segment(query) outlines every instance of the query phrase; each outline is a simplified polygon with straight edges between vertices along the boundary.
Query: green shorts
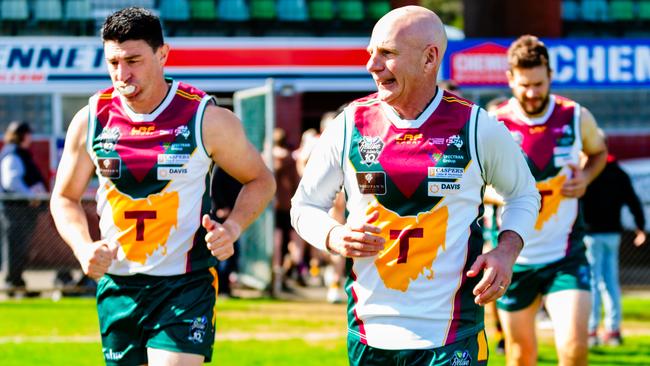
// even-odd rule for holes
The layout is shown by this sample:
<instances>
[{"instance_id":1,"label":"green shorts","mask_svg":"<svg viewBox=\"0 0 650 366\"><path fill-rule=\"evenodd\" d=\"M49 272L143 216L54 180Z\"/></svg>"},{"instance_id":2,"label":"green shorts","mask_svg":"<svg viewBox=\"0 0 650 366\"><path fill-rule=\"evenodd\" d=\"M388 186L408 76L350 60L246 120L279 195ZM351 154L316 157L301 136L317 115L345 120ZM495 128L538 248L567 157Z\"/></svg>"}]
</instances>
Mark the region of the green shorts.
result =
<instances>
[{"instance_id":1,"label":"green shorts","mask_svg":"<svg viewBox=\"0 0 650 366\"><path fill-rule=\"evenodd\" d=\"M215 332L216 272L211 268L174 276L151 276L139 274L131 276L104 275L99 281L97 289L97 303L104 358L107 365L139 365L147 363L147 348L161 349L176 352L204 355L206 363L210 361L213 349Z\"/></svg>"},{"instance_id":2,"label":"green shorts","mask_svg":"<svg viewBox=\"0 0 650 366\"><path fill-rule=\"evenodd\" d=\"M565 290L583 290L590 291L590 269L584 252L578 252L553 263L540 265L515 265L513 269L513 276L511 284L503 296L497 300L497 307L502 310L509 311L518 311L526 308L534 302L537 296Z\"/></svg>"},{"instance_id":3,"label":"green shorts","mask_svg":"<svg viewBox=\"0 0 650 366\"><path fill-rule=\"evenodd\" d=\"M481 330L477 335L468 337L454 343L444 346L431 349L411 350L386 350L372 347L364 344L355 339L348 338L348 349L349 365L354 366L396 366L407 365L430 366L482 366L487 365L488 357L488 349L485 331Z\"/></svg>"}]
</instances>

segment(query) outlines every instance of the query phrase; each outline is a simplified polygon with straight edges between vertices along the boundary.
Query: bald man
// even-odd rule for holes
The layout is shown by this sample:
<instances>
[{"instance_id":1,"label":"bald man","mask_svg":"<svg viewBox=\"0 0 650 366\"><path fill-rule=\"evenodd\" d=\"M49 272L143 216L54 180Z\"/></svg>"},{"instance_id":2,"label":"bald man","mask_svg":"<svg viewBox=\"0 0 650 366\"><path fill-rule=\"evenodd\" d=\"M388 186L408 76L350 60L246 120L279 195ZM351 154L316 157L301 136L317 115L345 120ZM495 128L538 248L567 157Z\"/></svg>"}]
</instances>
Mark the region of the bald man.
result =
<instances>
[{"instance_id":1,"label":"bald man","mask_svg":"<svg viewBox=\"0 0 650 366\"><path fill-rule=\"evenodd\" d=\"M348 258L348 278L345 289L348 296L348 356L351 365L485 365L488 357L482 305L502 295L510 282L512 266L523 245L523 240L535 222L539 206L539 198L534 181L517 146L507 131L479 107L436 86L436 78L447 43L443 25L435 13L417 5L394 9L377 22L368 47L369 59L366 66L376 83L378 92L352 102L325 130L306 167L304 176L292 201L292 224L306 241L319 248ZM483 213L482 196L486 184L492 184L505 198L506 203L498 246L490 252L481 255L483 242L479 222ZM340 187L346 192L347 224L341 225L327 214Z\"/></svg>"}]
</instances>

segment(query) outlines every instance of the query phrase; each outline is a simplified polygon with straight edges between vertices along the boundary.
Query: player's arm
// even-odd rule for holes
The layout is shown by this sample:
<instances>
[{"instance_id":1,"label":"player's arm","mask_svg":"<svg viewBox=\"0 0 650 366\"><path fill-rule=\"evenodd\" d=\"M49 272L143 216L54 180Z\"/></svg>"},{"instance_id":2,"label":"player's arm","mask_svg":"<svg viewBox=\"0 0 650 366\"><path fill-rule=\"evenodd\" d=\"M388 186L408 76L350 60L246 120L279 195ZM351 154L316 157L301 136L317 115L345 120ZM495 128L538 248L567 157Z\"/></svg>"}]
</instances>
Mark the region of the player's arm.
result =
<instances>
[{"instance_id":1,"label":"player's arm","mask_svg":"<svg viewBox=\"0 0 650 366\"><path fill-rule=\"evenodd\" d=\"M332 207L336 194L340 192L343 181L343 173L341 165L345 124L342 113L331 122L317 142L305 168L305 173L292 200L291 217L292 225L300 236L309 243L319 249L328 251L348 257L366 257L376 255L383 247L384 239L376 235L381 230L376 226L371 224L378 216L377 212L367 217L352 217L344 226L327 213Z\"/></svg>"},{"instance_id":2,"label":"player's arm","mask_svg":"<svg viewBox=\"0 0 650 366\"><path fill-rule=\"evenodd\" d=\"M482 278L474 289L475 302L482 305L494 300L503 294L511 281L513 265L523 247L524 241L536 221L540 205L540 196L535 186L535 182L520 150L505 127L492 118L487 118L483 111L478 122L478 153L486 183L491 184L503 198L505 202L497 248L479 256L467 273L469 277L474 277L483 272Z\"/></svg>"},{"instance_id":3,"label":"player's arm","mask_svg":"<svg viewBox=\"0 0 650 366\"><path fill-rule=\"evenodd\" d=\"M86 150L86 141L88 121L88 107L85 107L76 114L71 122L67 133L62 157L57 172L56 179L50 202L50 209L57 229L64 241L70 246L80 263L85 274L93 278L99 278L105 273L115 256L117 248L109 245L106 241L94 242L90 235L86 215L81 203L82 196L94 171L94 165Z\"/></svg>"},{"instance_id":4,"label":"player's arm","mask_svg":"<svg viewBox=\"0 0 650 366\"><path fill-rule=\"evenodd\" d=\"M565 196L578 198L583 196L589 183L591 183L605 167L607 156L607 149L603 132L598 127L594 117L589 110L581 106L580 117L580 126L582 141L582 152L586 156L586 160L582 168L576 164L570 164L569 166L572 170L572 176L565 183L562 188L561 193Z\"/></svg>"},{"instance_id":5,"label":"player's arm","mask_svg":"<svg viewBox=\"0 0 650 366\"><path fill-rule=\"evenodd\" d=\"M241 123L233 113L226 109L212 105L206 108L203 121L202 128L204 146L214 162L227 173L239 181L243 185L230 214L224 223L220 225L204 216L203 224L209 232L206 237L208 247L217 258L222 260L227 258L235 252L232 246L242 232L260 215L274 195L276 186L274 178L262 159L259 151L248 141Z\"/></svg>"}]
</instances>

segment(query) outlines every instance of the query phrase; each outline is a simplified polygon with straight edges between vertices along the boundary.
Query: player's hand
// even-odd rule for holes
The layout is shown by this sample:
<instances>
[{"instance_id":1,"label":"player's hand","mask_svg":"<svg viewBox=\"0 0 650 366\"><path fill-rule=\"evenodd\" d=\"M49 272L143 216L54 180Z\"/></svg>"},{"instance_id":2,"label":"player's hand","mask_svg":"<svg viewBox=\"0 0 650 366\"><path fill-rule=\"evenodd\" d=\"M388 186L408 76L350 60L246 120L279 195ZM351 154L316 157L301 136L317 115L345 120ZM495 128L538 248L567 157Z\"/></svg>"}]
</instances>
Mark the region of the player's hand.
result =
<instances>
[{"instance_id":1,"label":"player's hand","mask_svg":"<svg viewBox=\"0 0 650 366\"><path fill-rule=\"evenodd\" d=\"M116 242L110 242L106 240L101 240L79 246L75 252L77 258L81 265L84 274L93 279L97 280L105 274L112 263L117 257L118 246Z\"/></svg>"},{"instance_id":2,"label":"player's hand","mask_svg":"<svg viewBox=\"0 0 650 366\"><path fill-rule=\"evenodd\" d=\"M636 235L633 241L634 245L638 247L642 246L645 243L646 239L646 235L644 231L642 230L637 229L636 231Z\"/></svg>"},{"instance_id":3,"label":"player's hand","mask_svg":"<svg viewBox=\"0 0 650 366\"><path fill-rule=\"evenodd\" d=\"M483 269L483 275L478 284L474 287L473 292L475 296L475 303L479 305L484 305L499 298L504 294L511 282L512 276L512 268L523 246L523 243L519 235L511 231L504 231L499 237L499 243L496 248L478 257L470 269L467 273L467 277L477 277Z\"/></svg>"},{"instance_id":4,"label":"player's hand","mask_svg":"<svg viewBox=\"0 0 650 366\"><path fill-rule=\"evenodd\" d=\"M338 225L330 230L326 243L327 248L332 252L345 257L370 257L375 255L379 252L384 249L385 238L375 235L381 232L381 228L371 224L379 218L379 213L376 211L358 222L349 222L345 225Z\"/></svg>"},{"instance_id":5,"label":"player's hand","mask_svg":"<svg viewBox=\"0 0 650 366\"><path fill-rule=\"evenodd\" d=\"M228 220L222 224L210 219L209 215L205 214L202 219L202 225L208 232L205 237L206 244L212 255L219 260L225 260L234 254L234 242L237 240L241 233L241 229L237 223Z\"/></svg>"},{"instance_id":6,"label":"player's hand","mask_svg":"<svg viewBox=\"0 0 650 366\"><path fill-rule=\"evenodd\" d=\"M582 197L585 193L589 182L582 169L578 166L574 164L569 164L567 165L571 170L571 175L567 181L563 185L561 189L561 194L567 197L578 198Z\"/></svg>"}]
</instances>

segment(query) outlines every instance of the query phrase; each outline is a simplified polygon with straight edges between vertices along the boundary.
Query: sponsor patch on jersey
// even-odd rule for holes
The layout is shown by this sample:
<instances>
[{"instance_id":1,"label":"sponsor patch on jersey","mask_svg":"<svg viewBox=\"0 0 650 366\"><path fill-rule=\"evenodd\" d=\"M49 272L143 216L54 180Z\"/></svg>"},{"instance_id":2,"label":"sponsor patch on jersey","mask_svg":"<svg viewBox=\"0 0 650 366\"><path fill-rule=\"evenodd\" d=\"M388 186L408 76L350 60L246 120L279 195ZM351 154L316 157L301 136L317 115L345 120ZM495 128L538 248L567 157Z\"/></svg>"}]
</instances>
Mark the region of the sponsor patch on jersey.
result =
<instances>
[{"instance_id":1,"label":"sponsor patch on jersey","mask_svg":"<svg viewBox=\"0 0 650 366\"><path fill-rule=\"evenodd\" d=\"M116 150L115 149L118 141L121 135L121 130L117 127L104 127L97 139L99 142L101 149L106 153Z\"/></svg>"},{"instance_id":2,"label":"sponsor patch on jersey","mask_svg":"<svg viewBox=\"0 0 650 366\"><path fill-rule=\"evenodd\" d=\"M450 360L450 365L453 366L470 366L471 364L472 359L468 350L458 350L454 352L453 353Z\"/></svg>"},{"instance_id":3,"label":"sponsor patch on jersey","mask_svg":"<svg viewBox=\"0 0 650 366\"><path fill-rule=\"evenodd\" d=\"M554 165L557 167L562 167L567 165L571 163L575 163L572 153L573 149L572 146L556 146L553 150Z\"/></svg>"},{"instance_id":4,"label":"sponsor patch on jersey","mask_svg":"<svg viewBox=\"0 0 650 366\"><path fill-rule=\"evenodd\" d=\"M434 178L455 179L462 178L464 172L464 168L448 167L428 167L428 178Z\"/></svg>"},{"instance_id":5,"label":"sponsor patch on jersey","mask_svg":"<svg viewBox=\"0 0 650 366\"><path fill-rule=\"evenodd\" d=\"M421 133L417 134L406 133L399 135L395 140L397 144L417 144L421 142L423 138L423 134Z\"/></svg>"},{"instance_id":6,"label":"sponsor patch on jersey","mask_svg":"<svg viewBox=\"0 0 650 366\"><path fill-rule=\"evenodd\" d=\"M120 178L121 174L121 158L98 158L98 165L101 176L109 178Z\"/></svg>"},{"instance_id":7,"label":"sponsor patch on jersey","mask_svg":"<svg viewBox=\"0 0 650 366\"><path fill-rule=\"evenodd\" d=\"M451 146L452 145L456 147L457 149L461 149L464 143L463 139L458 135L453 135L449 137L448 137L446 141L447 146Z\"/></svg>"},{"instance_id":8,"label":"sponsor patch on jersey","mask_svg":"<svg viewBox=\"0 0 650 366\"><path fill-rule=\"evenodd\" d=\"M371 194L382 195L386 194L386 176L385 172L357 172L356 175L359 190L363 194Z\"/></svg>"},{"instance_id":9,"label":"sponsor patch on jersey","mask_svg":"<svg viewBox=\"0 0 650 366\"><path fill-rule=\"evenodd\" d=\"M188 340L195 344L200 344L204 342L205 336L206 331L208 326L208 322L207 317L203 316L202 317L198 317L194 319L190 326Z\"/></svg>"},{"instance_id":10,"label":"sponsor patch on jersey","mask_svg":"<svg viewBox=\"0 0 650 366\"><path fill-rule=\"evenodd\" d=\"M188 169L181 167L158 167L157 172L157 180L169 180L181 177L188 174Z\"/></svg>"},{"instance_id":11,"label":"sponsor patch on jersey","mask_svg":"<svg viewBox=\"0 0 650 366\"><path fill-rule=\"evenodd\" d=\"M361 157L361 163L370 166L377 163L380 155L385 145L381 138L378 136L362 136L358 143L358 151Z\"/></svg>"},{"instance_id":12,"label":"sponsor patch on jersey","mask_svg":"<svg viewBox=\"0 0 650 366\"><path fill-rule=\"evenodd\" d=\"M442 161L443 164L451 164L449 165L457 164L460 160L461 162L465 160L465 156L461 154L442 154L438 159L437 161ZM433 155L432 158L433 160Z\"/></svg>"},{"instance_id":13,"label":"sponsor patch on jersey","mask_svg":"<svg viewBox=\"0 0 650 366\"><path fill-rule=\"evenodd\" d=\"M437 138L429 138L426 142L430 145L445 145L445 139L441 137Z\"/></svg>"},{"instance_id":14,"label":"sponsor patch on jersey","mask_svg":"<svg viewBox=\"0 0 650 366\"><path fill-rule=\"evenodd\" d=\"M456 194L461 191L461 184L453 182L449 183L443 182L428 182L428 196L435 197L443 197L447 195Z\"/></svg>"},{"instance_id":15,"label":"sponsor patch on jersey","mask_svg":"<svg viewBox=\"0 0 650 366\"><path fill-rule=\"evenodd\" d=\"M190 131L188 127L184 125L180 125L182 126L177 127L174 132L175 136L177 136L182 135L186 140L190 135Z\"/></svg>"},{"instance_id":16,"label":"sponsor patch on jersey","mask_svg":"<svg viewBox=\"0 0 650 366\"><path fill-rule=\"evenodd\" d=\"M510 132L513 139L517 144L521 146L523 144L524 136L520 131L512 131Z\"/></svg>"},{"instance_id":17,"label":"sponsor patch on jersey","mask_svg":"<svg viewBox=\"0 0 650 366\"><path fill-rule=\"evenodd\" d=\"M190 159L190 154L157 154L157 161L159 165L180 165L188 163Z\"/></svg>"},{"instance_id":18,"label":"sponsor patch on jersey","mask_svg":"<svg viewBox=\"0 0 650 366\"><path fill-rule=\"evenodd\" d=\"M154 134L156 129L156 125L151 125L147 126L133 126L130 132L130 135L135 136L149 136Z\"/></svg>"},{"instance_id":19,"label":"sponsor patch on jersey","mask_svg":"<svg viewBox=\"0 0 650 366\"><path fill-rule=\"evenodd\" d=\"M163 143L163 148L167 151L185 151L191 149L191 144L189 143Z\"/></svg>"}]
</instances>

